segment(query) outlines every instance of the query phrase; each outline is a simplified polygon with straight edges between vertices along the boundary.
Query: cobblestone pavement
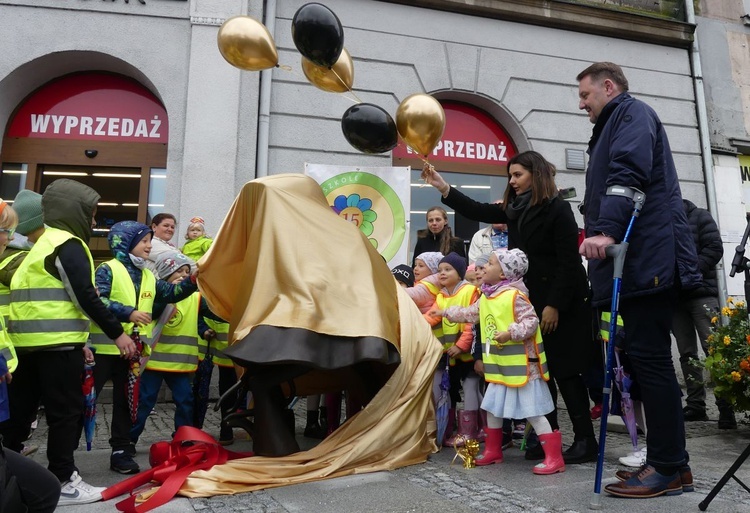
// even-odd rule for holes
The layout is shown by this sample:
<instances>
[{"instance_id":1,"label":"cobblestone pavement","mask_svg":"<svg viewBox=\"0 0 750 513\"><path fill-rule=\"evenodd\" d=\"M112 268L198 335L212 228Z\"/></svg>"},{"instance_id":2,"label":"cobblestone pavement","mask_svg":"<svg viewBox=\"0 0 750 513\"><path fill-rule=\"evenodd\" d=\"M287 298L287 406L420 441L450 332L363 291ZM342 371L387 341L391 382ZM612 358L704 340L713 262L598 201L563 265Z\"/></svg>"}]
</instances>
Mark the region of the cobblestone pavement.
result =
<instances>
[{"instance_id":1,"label":"cobblestone pavement","mask_svg":"<svg viewBox=\"0 0 750 513\"><path fill-rule=\"evenodd\" d=\"M506 461L501 465L466 470L459 464L450 465L455 451L447 449L431 456L425 464L402 468L394 471L347 477L230 496L195 499L179 498L162 507L162 511L198 511L204 513L227 513L241 511L272 513L310 511L334 513L351 511L406 512L454 511L459 512L587 512L593 489L595 463L569 466L565 473L552 476L532 476L532 463L523 459L523 453L516 447L506 451ZM676 497L642 501L614 499L604 495L605 510L626 512L670 512L682 509L697 510L697 506L750 441L750 427L743 423L737 431L720 431L717 426L718 412L714 405L709 405L710 421L686 423L686 434L695 476L696 492ZM111 485L124 477L108 470L110 405L99 405L93 451L87 454L84 447L75 454L84 479L96 485ZM147 449L153 442L168 439L173 431L174 406L170 403L159 403L155 414L150 416L139 444L138 461L144 469L147 465ZM709 511L726 512L750 512L750 494L731 480L709 506ZM623 432L609 431L606 442L605 484L618 468L617 458L632 450L629 436ZM302 436L306 419L305 402L302 398L295 407L298 438L304 450L316 442ZM41 449L31 457L44 464L47 429L43 417L29 443L39 445ZM115 511L114 501L103 503L65 508L68 513ZM208 433L219 437L219 414L209 407L204 428ZM559 416L565 444L572 443L572 431L566 410L561 409ZM239 451L251 450L251 443L241 430L235 429L235 444L229 448ZM737 473L750 483L750 462Z\"/></svg>"}]
</instances>

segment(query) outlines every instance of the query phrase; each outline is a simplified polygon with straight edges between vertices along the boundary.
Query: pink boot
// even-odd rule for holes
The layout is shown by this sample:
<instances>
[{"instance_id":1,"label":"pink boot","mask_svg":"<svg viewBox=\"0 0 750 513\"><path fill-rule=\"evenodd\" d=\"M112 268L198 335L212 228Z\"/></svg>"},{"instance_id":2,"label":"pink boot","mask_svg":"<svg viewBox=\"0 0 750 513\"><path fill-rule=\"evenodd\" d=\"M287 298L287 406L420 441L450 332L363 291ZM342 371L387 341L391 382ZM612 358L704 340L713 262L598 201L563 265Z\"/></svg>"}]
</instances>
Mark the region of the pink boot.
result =
<instances>
[{"instance_id":1,"label":"pink boot","mask_svg":"<svg viewBox=\"0 0 750 513\"><path fill-rule=\"evenodd\" d=\"M496 463L503 463L502 442L502 428L497 428L495 429L487 427L485 429L487 433L487 438L485 444L485 449L483 453L476 458L476 466L484 466Z\"/></svg>"},{"instance_id":2,"label":"pink boot","mask_svg":"<svg viewBox=\"0 0 750 513\"><path fill-rule=\"evenodd\" d=\"M464 439L477 439L478 429L477 430L478 414L477 410L470 411L464 410L459 410L458 415L458 432L446 440L445 445L452 447L460 447L464 445ZM458 438L463 436L463 439Z\"/></svg>"},{"instance_id":3,"label":"pink boot","mask_svg":"<svg viewBox=\"0 0 750 513\"><path fill-rule=\"evenodd\" d=\"M565 465L562 453L562 443L561 434L557 429L552 433L537 436L544 451L545 457L544 461L536 465L533 469L533 473L539 475L547 475L565 471Z\"/></svg>"}]
</instances>

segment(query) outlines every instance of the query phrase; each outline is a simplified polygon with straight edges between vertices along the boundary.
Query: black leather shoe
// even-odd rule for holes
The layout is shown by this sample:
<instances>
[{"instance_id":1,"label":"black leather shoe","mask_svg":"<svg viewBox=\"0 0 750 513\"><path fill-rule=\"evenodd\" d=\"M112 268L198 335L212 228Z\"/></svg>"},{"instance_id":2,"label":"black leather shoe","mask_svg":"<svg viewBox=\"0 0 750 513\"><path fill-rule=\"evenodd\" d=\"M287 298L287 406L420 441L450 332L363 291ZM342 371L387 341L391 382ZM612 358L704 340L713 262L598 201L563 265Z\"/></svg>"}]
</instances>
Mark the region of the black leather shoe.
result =
<instances>
[{"instance_id":1,"label":"black leather shoe","mask_svg":"<svg viewBox=\"0 0 750 513\"><path fill-rule=\"evenodd\" d=\"M688 422L697 421L708 421L709 419L707 415L705 410L699 410L691 409L686 407L683 411L684 421Z\"/></svg>"},{"instance_id":2,"label":"black leather shoe","mask_svg":"<svg viewBox=\"0 0 750 513\"><path fill-rule=\"evenodd\" d=\"M527 448L525 452L525 459L533 461L538 460L543 460L545 457L543 447L539 442L535 445Z\"/></svg>"},{"instance_id":3,"label":"black leather shoe","mask_svg":"<svg viewBox=\"0 0 750 513\"><path fill-rule=\"evenodd\" d=\"M563 458L566 464L579 464L581 463L597 461L598 453L598 444L595 438L588 438L581 440L576 440L567 450L563 452Z\"/></svg>"}]
</instances>

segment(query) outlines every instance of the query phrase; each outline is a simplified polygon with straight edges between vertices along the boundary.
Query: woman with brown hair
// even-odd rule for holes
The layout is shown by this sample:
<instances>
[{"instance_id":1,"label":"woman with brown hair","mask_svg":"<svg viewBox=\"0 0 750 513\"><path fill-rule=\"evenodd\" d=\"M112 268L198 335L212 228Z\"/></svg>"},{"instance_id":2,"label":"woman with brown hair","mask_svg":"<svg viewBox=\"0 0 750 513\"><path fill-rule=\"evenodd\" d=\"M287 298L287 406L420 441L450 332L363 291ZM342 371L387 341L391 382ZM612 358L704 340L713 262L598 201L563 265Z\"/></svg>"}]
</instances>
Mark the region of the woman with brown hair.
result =
<instances>
[{"instance_id":1,"label":"woman with brown hair","mask_svg":"<svg viewBox=\"0 0 750 513\"><path fill-rule=\"evenodd\" d=\"M453 236L452 231L448 223L448 219L446 210L438 206L432 206L426 213L427 228L417 231L418 239L413 253L412 268L415 264L416 257L425 252L438 252L444 255L454 252L465 258L466 254L464 244L462 239Z\"/></svg>"},{"instance_id":2,"label":"woman with brown hair","mask_svg":"<svg viewBox=\"0 0 750 513\"><path fill-rule=\"evenodd\" d=\"M529 269L523 280L530 291L530 299L539 318L551 379L548 383L554 400L559 388L573 425L574 443L564 454L565 462L570 464L596 460L598 449L590 416L587 391L581 375L591 365L593 352L587 277L577 247L578 229L570 204L559 197L555 181L555 167L537 152L529 151L515 155L508 163L508 184L502 204L480 203L466 196L449 185L433 168L425 166L423 178L441 192L444 203L468 218L487 223L504 223L508 224L509 248L521 248L529 257ZM556 410L548 416L553 429L558 429Z\"/></svg>"},{"instance_id":3,"label":"woman with brown hair","mask_svg":"<svg viewBox=\"0 0 750 513\"><path fill-rule=\"evenodd\" d=\"M152 248L147 261L146 265L151 271L155 270L155 264L159 255L167 251L180 249L170 242L174 235L176 227L176 218L173 214L167 213L159 213L154 216L151 221L150 226L153 232L152 244ZM192 266L190 270L195 270Z\"/></svg>"}]
</instances>

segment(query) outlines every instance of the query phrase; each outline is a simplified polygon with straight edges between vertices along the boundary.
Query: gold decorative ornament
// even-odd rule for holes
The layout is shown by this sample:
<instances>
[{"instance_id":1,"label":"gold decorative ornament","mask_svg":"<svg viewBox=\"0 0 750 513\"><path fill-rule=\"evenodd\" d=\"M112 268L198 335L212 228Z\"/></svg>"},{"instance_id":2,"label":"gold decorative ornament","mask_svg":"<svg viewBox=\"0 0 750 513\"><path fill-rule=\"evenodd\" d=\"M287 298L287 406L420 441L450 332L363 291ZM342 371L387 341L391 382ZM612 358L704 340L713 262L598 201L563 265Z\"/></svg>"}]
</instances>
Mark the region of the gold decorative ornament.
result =
<instances>
[{"instance_id":1,"label":"gold decorative ornament","mask_svg":"<svg viewBox=\"0 0 750 513\"><path fill-rule=\"evenodd\" d=\"M479 453L480 445L478 440L469 438L464 435L458 435L454 441L454 447L456 454L452 460L451 465L455 462L456 458L460 458L463 462L463 467L466 469L474 468L476 465L475 461L476 457ZM464 446L459 446L462 442Z\"/></svg>"}]
</instances>

